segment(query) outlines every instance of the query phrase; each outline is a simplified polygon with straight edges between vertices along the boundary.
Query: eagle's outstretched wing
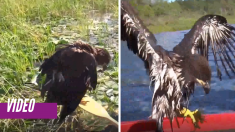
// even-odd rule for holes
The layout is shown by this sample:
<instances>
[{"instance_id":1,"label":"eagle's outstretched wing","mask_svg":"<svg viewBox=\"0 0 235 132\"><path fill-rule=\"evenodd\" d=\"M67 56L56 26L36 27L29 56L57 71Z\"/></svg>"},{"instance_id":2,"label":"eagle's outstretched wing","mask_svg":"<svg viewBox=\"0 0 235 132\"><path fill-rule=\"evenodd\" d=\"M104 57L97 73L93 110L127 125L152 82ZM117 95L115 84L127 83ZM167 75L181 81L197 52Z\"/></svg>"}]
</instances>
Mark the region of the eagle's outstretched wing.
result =
<instances>
[{"instance_id":1,"label":"eagle's outstretched wing","mask_svg":"<svg viewBox=\"0 0 235 132\"><path fill-rule=\"evenodd\" d=\"M215 63L217 70L217 75L218 75L221 80L222 76L220 68L217 61L221 61L223 67L227 75L231 78L231 74L235 74L235 65L233 61L235 57L235 52L234 54L235 48L234 43L235 41L234 36L235 38L235 33L233 32L235 29L234 27L228 24L226 19L222 16L216 15L206 15L202 17L194 24L194 25L192 29L187 33L182 41L174 48L174 52L178 53L180 49L184 49L184 53L186 54L190 52L190 53L195 54L197 50L199 52L198 53L208 58L209 46L211 46L212 52L214 57Z\"/></svg>"},{"instance_id":2,"label":"eagle's outstretched wing","mask_svg":"<svg viewBox=\"0 0 235 132\"><path fill-rule=\"evenodd\" d=\"M136 14L132 6L126 1L121 1L121 38L123 41L127 41L127 45L129 49L133 51L133 53L140 57L144 61L146 68L149 72L149 75L154 87L154 92L152 100L152 118L158 119L158 127L162 127L162 120L164 116L169 117L171 121L176 115L175 113L178 108L179 110L179 102L182 94L180 86L177 77L176 73L175 73L172 65L179 61L181 57L173 53L164 50L161 46L157 45L157 42L154 36L143 24Z\"/></svg>"}]
</instances>

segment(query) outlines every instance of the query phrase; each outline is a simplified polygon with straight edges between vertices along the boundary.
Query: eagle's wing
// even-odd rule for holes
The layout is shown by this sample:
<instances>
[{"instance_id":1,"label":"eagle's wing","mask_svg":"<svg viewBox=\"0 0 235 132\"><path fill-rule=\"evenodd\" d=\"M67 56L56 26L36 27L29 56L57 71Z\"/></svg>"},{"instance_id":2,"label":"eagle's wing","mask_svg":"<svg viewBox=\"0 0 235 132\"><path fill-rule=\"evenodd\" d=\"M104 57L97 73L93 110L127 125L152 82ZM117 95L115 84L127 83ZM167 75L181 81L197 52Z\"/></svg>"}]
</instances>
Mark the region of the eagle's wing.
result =
<instances>
[{"instance_id":1,"label":"eagle's wing","mask_svg":"<svg viewBox=\"0 0 235 132\"><path fill-rule=\"evenodd\" d=\"M87 71L88 73L87 78L88 82L86 81L85 83L89 83L93 89L95 89L97 84L97 83L96 61L93 55L84 50L77 47L72 46L68 45L68 46L63 48L59 50L48 59L40 66L41 74L47 74L46 80L42 87L41 94L41 95L44 99L45 92L49 90L49 89L53 84L55 80L61 82L61 84L64 80L64 77L76 77L80 76L83 72Z\"/></svg>"},{"instance_id":2,"label":"eagle's wing","mask_svg":"<svg viewBox=\"0 0 235 132\"><path fill-rule=\"evenodd\" d=\"M92 61L90 65L89 65L87 69L88 71L89 76L87 82L88 80L87 84L93 89L88 89L91 90L95 90L97 85L97 76L98 78L97 73L97 63L94 62L96 61ZM95 60L95 58L92 59Z\"/></svg>"},{"instance_id":3,"label":"eagle's wing","mask_svg":"<svg viewBox=\"0 0 235 132\"><path fill-rule=\"evenodd\" d=\"M64 76L63 78L61 71L62 69L61 60L60 62L61 53L65 50L63 49L62 49L58 51L49 58L44 60L44 61L40 67L39 70L41 73L41 75L45 75L46 73L46 79L42 85L41 94L41 96L44 100L45 92L49 90L49 88L53 86L53 82L55 79L64 80Z\"/></svg>"},{"instance_id":4,"label":"eagle's wing","mask_svg":"<svg viewBox=\"0 0 235 132\"><path fill-rule=\"evenodd\" d=\"M59 50L55 53L49 58L44 60L44 61L41 66L40 65L39 72L40 70L42 75L46 74L50 74L48 73L52 74L53 72L53 70L60 71L61 71L61 63L60 58L62 54L66 49L61 49Z\"/></svg>"},{"instance_id":5,"label":"eagle's wing","mask_svg":"<svg viewBox=\"0 0 235 132\"><path fill-rule=\"evenodd\" d=\"M191 42L192 46L191 53L195 54L195 51L198 51L198 53L208 58L209 46L211 46L212 52L214 57L215 63L217 70L217 74L221 80L222 75L220 69L221 67L218 66L218 61L222 61L221 62L226 73L231 79L231 77L232 73L234 76L235 72L235 66L233 60L235 57L234 51L235 49L234 43L235 41L234 37L235 37L234 31L235 29L233 26L228 24L226 19L222 16L216 15L207 15L202 17L197 21L193 27L185 37L184 39L189 41L191 37Z\"/></svg>"},{"instance_id":6,"label":"eagle's wing","mask_svg":"<svg viewBox=\"0 0 235 132\"><path fill-rule=\"evenodd\" d=\"M149 74L150 78L154 85L154 92L152 100L152 118L161 120L165 115L172 120L175 116L175 112L179 107L179 102L182 94L180 86L178 81L177 76L172 67L172 64L179 60L180 57L173 53L168 52L164 50L160 45L156 45L157 42L154 36L143 24L136 14L132 6L126 1L121 1L121 38L123 41L127 41L127 45L129 49L133 51L133 53L140 57L144 62L147 70L149 70ZM161 125L161 121L159 121L159 125Z\"/></svg>"},{"instance_id":7,"label":"eagle's wing","mask_svg":"<svg viewBox=\"0 0 235 132\"><path fill-rule=\"evenodd\" d=\"M70 47L70 48L74 47L82 49L88 52L88 53L95 54L96 54L95 48L94 48L89 44L83 41L79 40L71 44L57 44L56 47L56 51L60 51L58 50L66 48Z\"/></svg>"},{"instance_id":8,"label":"eagle's wing","mask_svg":"<svg viewBox=\"0 0 235 132\"><path fill-rule=\"evenodd\" d=\"M96 89L97 81L97 63L95 58L93 54L87 51L86 49L82 48L75 47L71 49L73 53L72 55L70 50L67 54L65 54L61 57L62 63L67 65L68 66L63 69L63 75L68 76L78 76L84 72L86 71L87 72L85 82L86 80L87 87L91 87L94 91Z\"/></svg>"}]
</instances>

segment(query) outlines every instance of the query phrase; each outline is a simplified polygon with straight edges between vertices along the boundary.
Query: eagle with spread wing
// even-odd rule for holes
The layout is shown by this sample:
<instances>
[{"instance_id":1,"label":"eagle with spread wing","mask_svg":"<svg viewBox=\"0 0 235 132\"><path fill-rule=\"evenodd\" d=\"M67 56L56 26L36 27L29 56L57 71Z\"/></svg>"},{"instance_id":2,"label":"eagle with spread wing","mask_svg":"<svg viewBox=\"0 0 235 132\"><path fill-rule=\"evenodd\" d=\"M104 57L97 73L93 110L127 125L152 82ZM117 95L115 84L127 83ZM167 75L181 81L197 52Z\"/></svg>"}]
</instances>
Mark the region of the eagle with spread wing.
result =
<instances>
[{"instance_id":1,"label":"eagle with spread wing","mask_svg":"<svg viewBox=\"0 0 235 132\"><path fill-rule=\"evenodd\" d=\"M157 132L163 132L163 118L168 117L172 124L173 118L181 115L185 116L190 116L194 124L196 124L196 120L194 116L199 110L191 111L187 109L190 95L194 92L194 88L196 83L202 86L206 94L208 94L210 90L211 70L208 60L208 54L209 46L211 46L217 68L219 79L222 75L218 63L217 54L219 54L223 67L226 71L227 75L231 77L228 70L229 68L234 73L235 68L232 60L227 51L227 49L231 52L235 48L232 42L234 39L234 33L232 32L235 28L228 24L224 17L217 15L208 15L204 16L197 21L191 30L187 33L182 41L174 47L173 51L166 51L159 45L157 45L157 41L153 34L148 30L140 19L132 6L126 1L121 1L121 37L122 41L126 41L128 49L142 59L151 81L151 85L154 89L152 100L152 112L150 119L157 119Z\"/></svg>"},{"instance_id":2,"label":"eagle with spread wing","mask_svg":"<svg viewBox=\"0 0 235 132\"><path fill-rule=\"evenodd\" d=\"M82 97L83 98L87 90L95 90L97 83L97 65L101 65L106 68L110 60L110 54L106 49L93 47L81 41L75 42L77 43L62 46L58 48L56 52L48 59L47 58L40 67L41 75L45 75L46 73L46 78L45 82L42 86L41 93L42 98L44 98L45 94L48 90L46 98L45 103L56 103L59 105L63 105L58 123L62 123L66 117L74 111L80 103L87 103L82 101Z\"/></svg>"}]
</instances>

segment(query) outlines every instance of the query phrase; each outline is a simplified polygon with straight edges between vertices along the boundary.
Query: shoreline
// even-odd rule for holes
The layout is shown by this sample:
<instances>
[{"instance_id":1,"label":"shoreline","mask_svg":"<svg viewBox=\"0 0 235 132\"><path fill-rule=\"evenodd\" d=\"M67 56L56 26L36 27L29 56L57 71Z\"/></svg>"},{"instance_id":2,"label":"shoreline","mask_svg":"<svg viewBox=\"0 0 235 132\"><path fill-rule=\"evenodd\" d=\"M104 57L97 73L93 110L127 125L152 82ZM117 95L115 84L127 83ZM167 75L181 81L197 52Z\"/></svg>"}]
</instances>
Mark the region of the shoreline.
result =
<instances>
[{"instance_id":1,"label":"shoreline","mask_svg":"<svg viewBox=\"0 0 235 132\"><path fill-rule=\"evenodd\" d=\"M156 17L148 17L150 18L140 17L140 18L144 23L149 30L154 34L160 33L163 32L172 32L177 31L190 30L194 24L200 17L205 16L203 15L193 14L191 15L195 17L190 17L186 16L182 17L172 16L168 15ZM221 15L224 16L226 18L229 24L235 24L235 16L231 16Z\"/></svg>"}]
</instances>

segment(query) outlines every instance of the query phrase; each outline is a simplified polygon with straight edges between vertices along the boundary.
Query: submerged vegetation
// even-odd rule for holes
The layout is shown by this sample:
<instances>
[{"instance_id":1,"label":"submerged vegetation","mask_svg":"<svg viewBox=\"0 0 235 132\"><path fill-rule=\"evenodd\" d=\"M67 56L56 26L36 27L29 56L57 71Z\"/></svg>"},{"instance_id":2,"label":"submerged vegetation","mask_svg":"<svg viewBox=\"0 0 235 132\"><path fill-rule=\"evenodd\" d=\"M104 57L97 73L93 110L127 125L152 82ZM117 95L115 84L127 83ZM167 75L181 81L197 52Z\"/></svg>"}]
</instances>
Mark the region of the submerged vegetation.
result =
<instances>
[{"instance_id":1,"label":"submerged vegetation","mask_svg":"<svg viewBox=\"0 0 235 132\"><path fill-rule=\"evenodd\" d=\"M168 0L128 0L132 3L131 4L135 6L138 13L140 17L143 21L146 26L154 33L169 31L186 30L191 29L195 22L197 20L204 15L209 14L216 14L221 15L227 18L228 22L228 23L233 24L235 23L235 11L234 9L235 5L235 1L231 0L176 0L173 2L169 3Z\"/></svg>"},{"instance_id":2,"label":"submerged vegetation","mask_svg":"<svg viewBox=\"0 0 235 132\"><path fill-rule=\"evenodd\" d=\"M118 36L118 0L112 0L108 1L102 0L54 0L50 1L46 0L2 0L0 4L0 30L1 28L0 37L0 98L1 102L7 102L7 98L35 98L37 103L43 101L40 97L40 92L35 78L38 73L38 68L44 59L50 56L54 53L57 44L66 44L76 41L80 39L93 45L106 48L110 53L113 59L108 68L104 73L98 73L98 85L97 90L88 94L103 105L111 115L117 116L118 111ZM64 124L62 130L66 129L72 131L79 129L79 131L85 130L90 131L102 131L107 125L107 121L97 122L97 118L90 114L78 108L77 111L68 121L72 124ZM30 131L49 131L46 125L40 126L37 129L38 120L8 119L0 119L0 131L26 131L26 129L31 129ZM44 122L48 120L40 120Z\"/></svg>"}]
</instances>

